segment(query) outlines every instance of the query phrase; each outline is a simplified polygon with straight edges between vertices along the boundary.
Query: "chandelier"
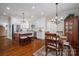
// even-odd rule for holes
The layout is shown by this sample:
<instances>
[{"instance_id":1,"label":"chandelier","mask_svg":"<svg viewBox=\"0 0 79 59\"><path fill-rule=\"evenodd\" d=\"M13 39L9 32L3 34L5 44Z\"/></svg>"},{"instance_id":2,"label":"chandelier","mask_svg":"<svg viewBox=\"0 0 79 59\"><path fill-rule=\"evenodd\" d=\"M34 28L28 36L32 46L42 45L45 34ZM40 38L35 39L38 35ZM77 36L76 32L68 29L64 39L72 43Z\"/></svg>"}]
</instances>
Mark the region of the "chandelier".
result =
<instances>
[{"instance_id":1,"label":"chandelier","mask_svg":"<svg viewBox=\"0 0 79 59\"><path fill-rule=\"evenodd\" d=\"M54 4L56 5L56 14L55 18L50 21L53 22L56 24L58 24L63 20L62 16L61 18L58 18L58 3Z\"/></svg>"},{"instance_id":2,"label":"chandelier","mask_svg":"<svg viewBox=\"0 0 79 59\"><path fill-rule=\"evenodd\" d=\"M26 23L25 22L24 18L25 20L24 16L24 12L22 13L23 17L22 23Z\"/></svg>"},{"instance_id":3,"label":"chandelier","mask_svg":"<svg viewBox=\"0 0 79 59\"><path fill-rule=\"evenodd\" d=\"M24 18L24 13L23 11L22 16L21 27L21 28L23 32L26 26L24 25L26 25L25 16Z\"/></svg>"}]
</instances>

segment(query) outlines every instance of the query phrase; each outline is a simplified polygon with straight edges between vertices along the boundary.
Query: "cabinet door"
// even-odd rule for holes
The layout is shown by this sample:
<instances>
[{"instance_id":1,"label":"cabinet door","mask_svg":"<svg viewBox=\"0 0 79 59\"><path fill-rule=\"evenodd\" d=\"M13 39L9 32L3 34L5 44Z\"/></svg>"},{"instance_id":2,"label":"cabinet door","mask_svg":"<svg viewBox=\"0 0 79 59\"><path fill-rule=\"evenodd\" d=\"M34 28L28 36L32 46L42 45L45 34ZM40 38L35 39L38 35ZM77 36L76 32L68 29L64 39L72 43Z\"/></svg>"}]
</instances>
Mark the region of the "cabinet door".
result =
<instances>
[{"instance_id":1,"label":"cabinet door","mask_svg":"<svg viewBox=\"0 0 79 59\"><path fill-rule=\"evenodd\" d=\"M74 45L74 41L73 38L72 33L69 33L68 38L69 36L69 41L72 47Z\"/></svg>"},{"instance_id":2,"label":"cabinet door","mask_svg":"<svg viewBox=\"0 0 79 59\"><path fill-rule=\"evenodd\" d=\"M77 47L77 42L79 41L78 36L78 25L79 27L78 22L78 18L76 16L74 19L74 26L73 24L74 32L73 30L74 34L74 46ZM78 42L78 44L79 44L79 43Z\"/></svg>"},{"instance_id":3,"label":"cabinet door","mask_svg":"<svg viewBox=\"0 0 79 59\"><path fill-rule=\"evenodd\" d=\"M68 32L68 22L66 22L66 32Z\"/></svg>"},{"instance_id":4,"label":"cabinet door","mask_svg":"<svg viewBox=\"0 0 79 59\"><path fill-rule=\"evenodd\" d=\"M69 27L68 31L72 33L72 29L73 25L71 24L73 23L72 20L69 20Z\"/></svg>"}]
</instances>

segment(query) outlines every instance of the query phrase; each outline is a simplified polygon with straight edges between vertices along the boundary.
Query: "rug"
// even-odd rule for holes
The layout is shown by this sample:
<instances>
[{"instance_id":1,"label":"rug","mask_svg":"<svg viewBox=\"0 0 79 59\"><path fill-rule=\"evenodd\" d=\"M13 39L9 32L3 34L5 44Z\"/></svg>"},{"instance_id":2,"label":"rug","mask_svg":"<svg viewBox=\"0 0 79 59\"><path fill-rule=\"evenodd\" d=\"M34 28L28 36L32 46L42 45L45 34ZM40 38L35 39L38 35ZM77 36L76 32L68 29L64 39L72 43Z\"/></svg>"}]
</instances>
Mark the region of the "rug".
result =
<instances>
[{"instance_id":1,"label":"rug","mask_svg":"<svg viewBox=\"0 0 79 59\"><path fill-rule=\"evenodd\" d=\"M63 56L74 56L74 50L72 49L72 47L70 48L66 46L64 47L64 49L63 49ZM40 49L33 53L33 56L45 56L46 52L45 52L45 46L42 46ZM56 56L56 52L55 51L50 51L49 49L47 56ZM58 56L61 56L60 54L58 54ZM58 52L59 53L59 52Z\"/></svg>"}]
</instances>

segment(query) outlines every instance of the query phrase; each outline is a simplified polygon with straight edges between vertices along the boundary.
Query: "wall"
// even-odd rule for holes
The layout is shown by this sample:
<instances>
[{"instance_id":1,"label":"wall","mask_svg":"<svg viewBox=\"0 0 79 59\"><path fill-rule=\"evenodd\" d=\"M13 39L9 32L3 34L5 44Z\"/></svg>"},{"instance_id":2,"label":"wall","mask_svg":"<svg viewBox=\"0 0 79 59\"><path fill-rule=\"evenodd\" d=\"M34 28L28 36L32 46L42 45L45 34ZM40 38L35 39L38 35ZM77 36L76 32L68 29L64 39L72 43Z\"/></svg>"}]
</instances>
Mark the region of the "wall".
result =
<instances>
[{"instance_id":1,"label":"wall","mask_svg":"<svg viewBox=\"0 0 79 59\"><path fill-rule=\"evenodd\" d=\"M5 27L7 38L10 38L9 33L9 17L5 16L0 16L0 25L3 25Z\"/></svg>"},{"instance_id":2,"label":"wall","mask_svg":"<svg viewBox=\"0 0 79 59\"><path fill-rule=\"evenodd\" d=\"M41 18L36 18L35 20L31 22L31 26L32 24L36 26L32 29L37 32L37 38L40 39L45 39L45 18L43 17L39 17ZM41 31L40 32L40 30L41 30Z\"/></svg>"},{"instance_id":3,"label":"wall","mask_svg":"<svg viewBox=\"0 0 79 59\"><path fill-rule=\"evenodd\" d=\"M46 23L47 28L46 26L46 31L56 33L57 26L55 26L57 25L52 22L48 21L46 22L47 24Z\"/></svg>"}]
</instances>

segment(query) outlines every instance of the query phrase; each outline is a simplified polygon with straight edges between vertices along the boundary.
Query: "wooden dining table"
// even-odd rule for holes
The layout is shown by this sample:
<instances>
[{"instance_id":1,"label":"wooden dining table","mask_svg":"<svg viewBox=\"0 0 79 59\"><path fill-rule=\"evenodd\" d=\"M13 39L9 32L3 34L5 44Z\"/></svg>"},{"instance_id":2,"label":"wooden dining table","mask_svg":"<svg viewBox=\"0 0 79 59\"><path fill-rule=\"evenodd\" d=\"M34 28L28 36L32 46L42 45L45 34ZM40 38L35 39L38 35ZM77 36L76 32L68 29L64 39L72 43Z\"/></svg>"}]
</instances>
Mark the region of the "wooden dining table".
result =
<instances>
[{"instance_id":1,"label":"wooden dining table","mask_svg":"<svg viewBox=\"0 0 79 59\"><path fill-rule=\"evenodd\" d=\"M62 43L64 47L64 45L69 45L69 42L66 41L68 40L67 36L61 35L63 36L58 35L55 33L46 32L45 34L51 35L56 34L59 39L57 39L57 43L58 41L61 45ZM55 38L54 40L56 40Z\"/></svg>"},{"instance_id":2,"label":"wooden dining table","mask_svg":"<svg viewBox=\"0 0 79 59\"><path fill-rule=\"evenodd\" d=\"M55 40L57 39L53 40L56 41L62 45L63 45L63 50L66 46L68 49L68 55L72 55L70 54L71 50L71 45L69 44L67 36L61 35L63 36L60 36L58 35L59 39ZM56 33L44 33L50 35L52 35ZM52 42L52 40L49 41ZM50 40L45 40L48 41ZM56 35L57 35L57 34L56 34Z\"/></svg>"}]
</instances>

